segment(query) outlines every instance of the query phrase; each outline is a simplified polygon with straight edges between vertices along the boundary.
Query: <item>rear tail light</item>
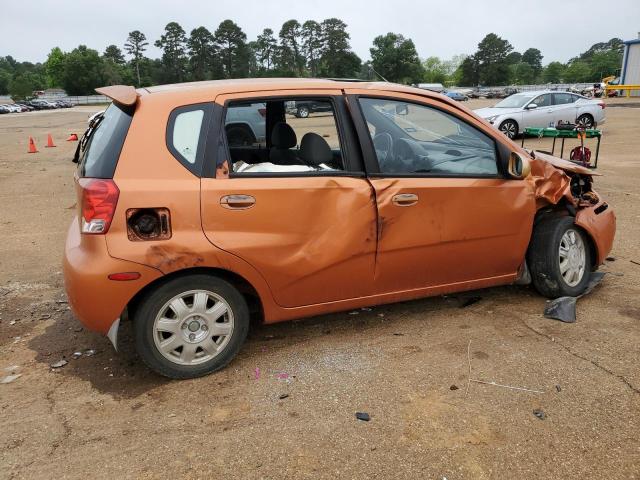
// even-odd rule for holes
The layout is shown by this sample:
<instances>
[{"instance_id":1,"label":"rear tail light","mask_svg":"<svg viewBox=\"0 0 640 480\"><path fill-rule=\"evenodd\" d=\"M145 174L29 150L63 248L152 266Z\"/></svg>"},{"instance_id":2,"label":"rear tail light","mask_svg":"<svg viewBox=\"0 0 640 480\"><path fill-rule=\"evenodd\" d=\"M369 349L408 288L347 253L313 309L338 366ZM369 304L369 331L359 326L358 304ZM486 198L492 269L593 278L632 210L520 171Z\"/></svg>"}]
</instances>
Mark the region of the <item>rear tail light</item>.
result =
<instances>
[{"instance_id":1,"label":"rear tail light","mask_svg":"<svg viewBox=\"0 0 640 480\"><path fill-rule=\"evenodd\" d=\"M106 179L83 178L78 181L81 188L81 232L85 234L107 234L114 215L119 195L119 190L114 181Z\"/></svg>"},{"instance_id":2,"label":"rear tail light","mask_svg":"<svg viewBox=\"0 0 640 480\"><path fill-rule=\"evenodd\" d=\"M266 108L259 108L258 111L260 115L264 118L266 117Z\"/></svg>"},{"instance_id":3,"label":"rear tail light","mask_svg":"<svg viewBox=\"0 0 640 480\"><path fill-rule=\"evenodd\" d=\"M606 105L604 102L601 102L597 104L603 109L605 109Z\"/></svg>"}]
</instances>

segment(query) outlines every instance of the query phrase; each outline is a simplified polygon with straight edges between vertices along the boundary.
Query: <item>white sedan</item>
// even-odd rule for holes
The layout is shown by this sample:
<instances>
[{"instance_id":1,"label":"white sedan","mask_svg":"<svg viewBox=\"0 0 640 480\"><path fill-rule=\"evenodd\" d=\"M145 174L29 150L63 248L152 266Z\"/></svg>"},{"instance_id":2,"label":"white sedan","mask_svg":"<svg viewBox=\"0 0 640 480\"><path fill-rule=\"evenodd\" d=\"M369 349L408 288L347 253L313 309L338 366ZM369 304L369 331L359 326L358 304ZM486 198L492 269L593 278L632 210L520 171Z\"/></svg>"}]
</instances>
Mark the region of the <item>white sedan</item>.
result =
<instances>
[{"instance_id":1,"label":"white sedan","mask_svg":"<svg viewBox=\"0 0 640 480\"><path fill-rule=\"evenodd\" d=\"M514 94L497 103L494 107L477 109L475 113L488 121L510 138L524 132L525 127L546 127L555 126L559 123L574 123L587 128L593 128L605 122L605 104L603 100L595 100L567 92L537 91Z\"/></svg>"}]
</instances>

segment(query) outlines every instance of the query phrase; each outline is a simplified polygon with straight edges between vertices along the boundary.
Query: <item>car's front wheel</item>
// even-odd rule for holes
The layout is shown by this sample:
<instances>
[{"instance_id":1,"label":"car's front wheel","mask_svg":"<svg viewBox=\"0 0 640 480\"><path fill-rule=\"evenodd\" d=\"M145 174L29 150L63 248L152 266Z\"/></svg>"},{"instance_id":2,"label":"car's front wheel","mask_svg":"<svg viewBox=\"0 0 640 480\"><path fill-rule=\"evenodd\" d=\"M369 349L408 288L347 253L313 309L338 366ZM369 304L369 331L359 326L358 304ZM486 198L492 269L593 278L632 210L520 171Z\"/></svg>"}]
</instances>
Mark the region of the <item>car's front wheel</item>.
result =
<instances>
[{"instance_id":1,"label":"car's front wheel","mask_svg":"<svg viewBox=\"0 0 640 480\"><path fill-rule=\"evenodd\" d=\"M179 379L199 377L223 368L235 357L246 337L249 325L249 311L244 297L229 282L213 276L199 274L170 280L145 296L137 310L134 319L137 350L144 363L157 373L170 378Z\"/></svg>"},{"instance_id":2,"label":"car's front wheel","mask_svg":"<svg viewBox=\"0 0 640 480\"><path fill-rule=\"evenodd\" d=\"M297 108L296 115L299 118L305 118L309 117L310 111L308 107L304 106L301 106Z\"/></svg>"},{"instance_id":3,"label":"car's front wheel","mask_svg":"<svg viewBox=\"0 0 640 480\"><path fill-rule=\"evenodd\" d=\"M591 271L591 252L589 244L589 240L584 231L575 225L573 216L551 217L539 222L534 228L527 258L532 277L532 281L536 289L543 295L550 298L555 298L563 296L577 296L583 293L588 284Z\"/></svg>"},{"instance_id":4,"label":"car's front wheel","mask_svg":"<svg viewBox=\"0 0 640 480\"><path fill-rule=\"evenodd\" d=\"M505 120L500 124L499 129L501 132L505 134L508 138L513 139L517 136L518 132L518 124L513 120Z\"/></svg>"}]
</instances>

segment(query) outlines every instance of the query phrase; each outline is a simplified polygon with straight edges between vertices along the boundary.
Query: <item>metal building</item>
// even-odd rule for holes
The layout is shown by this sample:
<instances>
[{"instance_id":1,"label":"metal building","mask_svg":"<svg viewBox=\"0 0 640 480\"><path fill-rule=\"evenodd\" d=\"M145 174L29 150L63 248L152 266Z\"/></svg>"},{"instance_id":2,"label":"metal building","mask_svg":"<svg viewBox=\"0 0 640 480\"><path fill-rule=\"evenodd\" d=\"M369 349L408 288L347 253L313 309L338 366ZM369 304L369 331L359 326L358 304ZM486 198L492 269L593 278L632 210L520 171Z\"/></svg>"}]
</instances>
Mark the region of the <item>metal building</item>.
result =
<instances>
[{"instance_id":1,"label":"metal building","mask_svg":"<svg viewBox=\"0 0 640 480\"><path fill-rule=\"evenodd\" d=\"M640 85L640 34L639 32L638 39L630 40L623 42L625 47L624 52L620 77L620 84L627 85ZM636 90L631 91L631 96L640 96L640 91Z\"/></svg>"}]
</instances>

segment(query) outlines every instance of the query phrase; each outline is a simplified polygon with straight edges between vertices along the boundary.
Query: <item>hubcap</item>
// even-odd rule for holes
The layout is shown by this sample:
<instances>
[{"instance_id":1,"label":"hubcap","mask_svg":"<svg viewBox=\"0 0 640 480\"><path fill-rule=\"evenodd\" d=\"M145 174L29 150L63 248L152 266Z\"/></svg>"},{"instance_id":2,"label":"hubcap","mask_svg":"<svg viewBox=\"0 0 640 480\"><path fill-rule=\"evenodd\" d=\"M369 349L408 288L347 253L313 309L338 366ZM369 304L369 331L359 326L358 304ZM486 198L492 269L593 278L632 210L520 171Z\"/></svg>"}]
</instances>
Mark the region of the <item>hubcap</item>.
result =
<instances>
[{"instance_id":1,"label":"hubcap","mask_svg":"<svg viewBox=\"0 0 640 480\"><path fill-rule=\"evenodd\" d=\"M203 290L192 290L175 296L166 303L160 310L155 319L153 328L155 346L164 357L174 363L182 365L195 365L207 362L223 351L230 339L233 332L234 322L233 313L228 303L220 296L212 292Z\"/></svg>"},{"instance_id":2,"label":"hubcap","mask_svg":"<svg viewBox=\"0 0 640 480\"><path fill-rule=\"evenodd\" d=\"M508 123L503 124L501 128L501 131L510 138L514 138L516 134L516 128L514 124L510 122L506 122Z\"/></svg>"},{"instance_id":3,"label":"hubcap","mask_svg":"<svg viewBox=\"0 0 640 480\"><path fill-rule=\"evenodd\" d=\"M590 118L586 117L580 117L578 120L577 124L583 127L588 128L592 125Z\"/></svg>"},{"instance_id":4,"label":"hubcap","mask_svg":"<svg viewBox=\"0 0 640 480\"><path fill-rule=\"evenodd\" d=\"M579 284L584 275L586 267L586 257L585 246L581 236L576 230L568 229L561 238L559 249L559 262L560 272L564 280L568 286L573 287Z\"/></svg>"}]
</instances>

